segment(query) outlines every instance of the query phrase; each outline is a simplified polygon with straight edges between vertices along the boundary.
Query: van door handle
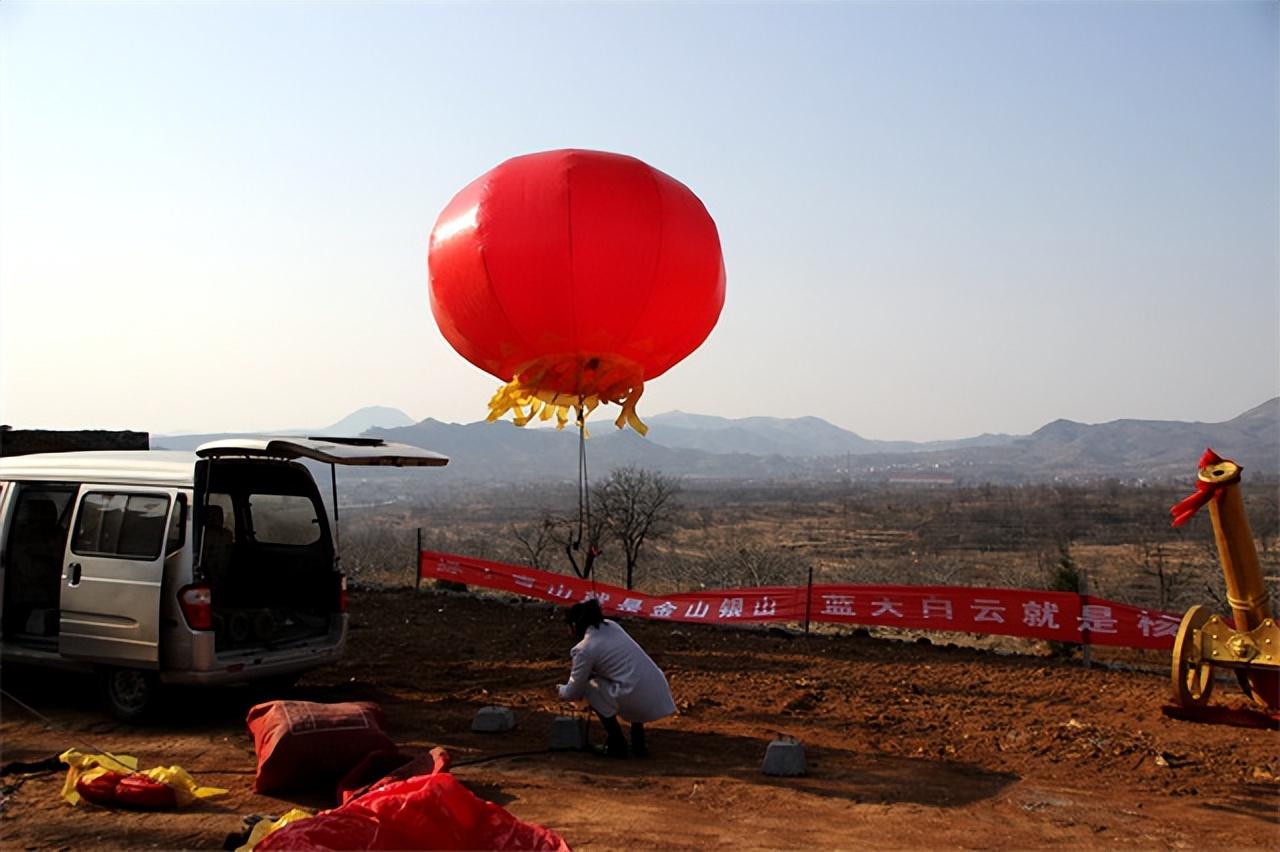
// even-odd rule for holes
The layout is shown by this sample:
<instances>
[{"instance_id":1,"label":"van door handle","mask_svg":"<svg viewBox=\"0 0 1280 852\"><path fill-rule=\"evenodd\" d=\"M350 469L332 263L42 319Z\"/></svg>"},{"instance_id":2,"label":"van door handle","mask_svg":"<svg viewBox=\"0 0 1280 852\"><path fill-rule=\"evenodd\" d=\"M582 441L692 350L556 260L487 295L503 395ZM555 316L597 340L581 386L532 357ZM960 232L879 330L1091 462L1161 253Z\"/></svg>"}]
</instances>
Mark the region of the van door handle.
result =
<instances>
[{"instance_id":1,"label":"van door handle","mask_svg":"<svg viewBox=\"0 0 1280 852\"><path fill-rule=\"evenodd\" d=\"M68 587L75 587L80 584L82 572L82 567L80 563L71 563L68 567Z\"/></svg>"}]
</instances>

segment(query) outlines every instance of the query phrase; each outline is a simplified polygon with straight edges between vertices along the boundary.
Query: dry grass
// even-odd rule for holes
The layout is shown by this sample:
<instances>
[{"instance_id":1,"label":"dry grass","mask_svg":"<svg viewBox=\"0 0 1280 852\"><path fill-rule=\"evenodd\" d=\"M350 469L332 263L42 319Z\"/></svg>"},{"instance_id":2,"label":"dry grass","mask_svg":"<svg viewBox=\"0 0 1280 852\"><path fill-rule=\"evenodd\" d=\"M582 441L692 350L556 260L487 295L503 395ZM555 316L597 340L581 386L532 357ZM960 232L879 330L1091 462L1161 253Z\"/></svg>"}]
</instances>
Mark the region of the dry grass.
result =
<instances>
[{"instance_id":1,"label":"dry grass","mask_svg":"<svg viewBox=\"0 0 1280 852\"><path fill-rule=\"evenodd\" d=\"M1183 488L1129 488L1103 484L1094 488L1049 486L956 488L789 486L687 490L667 532L645 544L635 585L650 592L760 584L804 584L811 566L818 582L931 584L1047 588L1065 556L1088 575L1090 593L1124 602L1179 612L1192 603L1207 603L1225 611L1225 593L1207 512L1179 530L1169 528L1167 508L1182 495ZM512 500L507 492L489 500L473 494L464 505L358 509L344 514L342 548L344 568L357 583L394 587L412 584L418 529L424 548L522 564L529 558L515 531L537 524L546 514L570 514L561 498ZM1270 483L1263 483L1245 492L1264 573L1274 588L1280 569L1276 500ZM596 569L603 582L622 583L621 549L607 542ZM567 558L553 550L543 556L553 570L569 571Z\"/></svg>"}]
</instances>

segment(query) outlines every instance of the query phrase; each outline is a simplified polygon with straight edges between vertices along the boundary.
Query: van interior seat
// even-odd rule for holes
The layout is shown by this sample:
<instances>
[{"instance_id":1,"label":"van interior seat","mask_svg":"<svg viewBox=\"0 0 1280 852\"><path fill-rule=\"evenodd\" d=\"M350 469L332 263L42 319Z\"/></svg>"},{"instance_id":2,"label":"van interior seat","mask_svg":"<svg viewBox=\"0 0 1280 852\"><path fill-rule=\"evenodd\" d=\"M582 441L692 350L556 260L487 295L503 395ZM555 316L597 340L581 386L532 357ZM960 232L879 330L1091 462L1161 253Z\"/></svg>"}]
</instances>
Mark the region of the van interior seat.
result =
<instances>
[{"instance_id":1,"label":"van interior seat","mask_svg":"<svg viewBox=\"0 0 1280 852\"><path fill-rule=\"evenodd\" d=\"M226 527L224 513L221 506L207 505L204 509L202 557L201 562L207 580L215 587L223 586L229 576L234 546L234 533Z\"/></svg>"}]
</instances>

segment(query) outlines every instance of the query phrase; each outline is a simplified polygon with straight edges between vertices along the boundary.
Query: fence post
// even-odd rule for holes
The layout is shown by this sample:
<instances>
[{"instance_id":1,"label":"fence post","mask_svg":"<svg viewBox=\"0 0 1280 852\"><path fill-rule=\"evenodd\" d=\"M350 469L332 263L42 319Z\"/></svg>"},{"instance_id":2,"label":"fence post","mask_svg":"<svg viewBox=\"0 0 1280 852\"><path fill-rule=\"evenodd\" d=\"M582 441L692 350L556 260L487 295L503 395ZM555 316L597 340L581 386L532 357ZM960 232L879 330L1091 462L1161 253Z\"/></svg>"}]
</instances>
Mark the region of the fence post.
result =
<instances>
[{"instance_id":1,"label":"fence post","mask_svg":"<svg viewBox=\"0 0 1280 852\"><path fill-rule=\"evenodd\" d=\"M416 531L417 535L417 545L414 556L415 590L420 590L421 578L421 562L422 540L422 530L419 526Z\"/></svg>"},{"instance_id":2,"label":"fence post","mask_svg":"<svg viewBox=\"0 0 1280 852\"><path fill-rule=\"evenodd\" d=\"M1078 573L1081 614L1082 664L1085 669L1091 668L1091 648L1089 639L1088 620L1083 618L1088 592L1088 575L1086 566L1080 564Z\"/></svg>"},{"instance_id":3,"label":"fence post","mask_svg":"<svg viewBox=\"0 0 1280 852\"><path fill-rule=\"evenodd\" d=\"M808 577L806 587L806 599L804 631L807 636L810 631L811 610L812 600L813 572L813 566L811 562L808 567Z\"/></svg>"}]
</instances>

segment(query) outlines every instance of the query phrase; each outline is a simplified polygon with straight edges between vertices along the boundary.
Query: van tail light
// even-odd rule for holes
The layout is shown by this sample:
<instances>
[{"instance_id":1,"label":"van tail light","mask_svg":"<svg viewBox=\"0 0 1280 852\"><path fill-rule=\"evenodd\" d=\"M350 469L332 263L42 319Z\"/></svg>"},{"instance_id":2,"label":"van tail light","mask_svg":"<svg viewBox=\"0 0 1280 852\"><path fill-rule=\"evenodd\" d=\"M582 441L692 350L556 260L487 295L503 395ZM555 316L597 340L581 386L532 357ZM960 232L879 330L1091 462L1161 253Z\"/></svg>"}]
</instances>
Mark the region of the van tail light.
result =
<instances>
[{"instance_id":1,"label":"van tail light","mask_svg":"<svg viewBox=\"0 0 1280 852\"><path fill-rule=\"evenodd\" d=\"M198 584L184 587L178 594L179 603L185 619L192 630L210 630L213 626L212 595L211 589L208 585Z\"/></svg>"},{"instance_id":2,"label":"van tail light","mask_svg":"<svg viewBox=\"0 0 1280 852\"><path fill-rule=\"evenodd\" d=\"M339 579L338 610L341 613L347 613L348 607L347 578L342 574Z\"/></svg>"}]
</instances>

